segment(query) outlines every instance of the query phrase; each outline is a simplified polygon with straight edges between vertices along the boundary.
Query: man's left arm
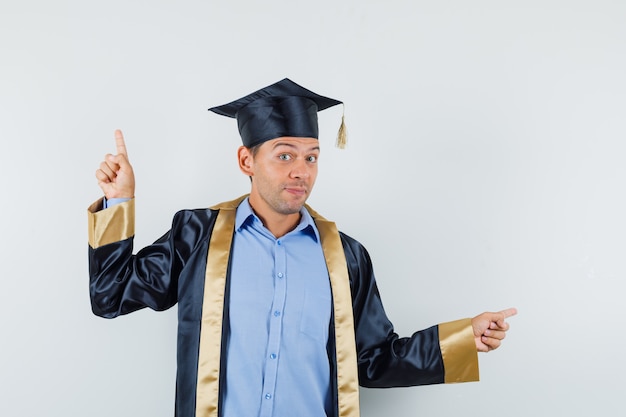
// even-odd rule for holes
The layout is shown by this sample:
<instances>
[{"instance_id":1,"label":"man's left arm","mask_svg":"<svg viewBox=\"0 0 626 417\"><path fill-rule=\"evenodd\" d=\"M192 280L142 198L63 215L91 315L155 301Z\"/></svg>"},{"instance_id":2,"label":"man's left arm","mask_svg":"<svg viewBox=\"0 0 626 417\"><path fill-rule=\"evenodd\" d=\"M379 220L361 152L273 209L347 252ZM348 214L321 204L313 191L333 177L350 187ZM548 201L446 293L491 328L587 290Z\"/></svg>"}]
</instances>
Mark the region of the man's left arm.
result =
<instances>
[{"instance_id":1,"label":"man's left arm","mask_svg":"<svg viewBox=\"0 0 626 417\"><path fill-rule=\"evenodd\" d=\"M474 381L478 381L478 351L493 350L499 346L508 328L505 318L516 313L514 308L495 313L484 313L475 317L441 324L416 332L410 337L399 337L385 313L376 283L370 258L365 248L356 241L344 235L342 239L351 280L359 378L360 385L368 387L391 387Z\"/></svg>"}]
</instances>

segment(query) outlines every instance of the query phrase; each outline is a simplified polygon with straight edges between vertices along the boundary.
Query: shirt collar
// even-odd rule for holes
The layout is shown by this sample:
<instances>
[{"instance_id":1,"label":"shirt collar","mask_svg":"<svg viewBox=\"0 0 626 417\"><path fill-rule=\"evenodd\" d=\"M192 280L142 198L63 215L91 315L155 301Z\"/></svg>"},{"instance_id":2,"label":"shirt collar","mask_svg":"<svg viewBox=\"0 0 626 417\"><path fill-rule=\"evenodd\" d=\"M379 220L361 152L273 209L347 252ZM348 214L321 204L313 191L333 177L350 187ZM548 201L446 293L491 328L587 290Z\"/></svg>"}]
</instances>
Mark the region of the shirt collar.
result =
<instances>
[{"instance_id":1,"label":"shirt collar","mask_svg":"<svg viewBox=\"0 0 626 417\"><path fill-rule=\"evenodd\" d=\"M249 226L255 227L255 224L266 230L262 222L254 212L249 203L249 198L245 198L237 208L235 223L235 231L237 232ZM297 232L301 232L313 238L316 242L320 242L319 234L313 219L308 211L303 206L300 210L301 218L297 227L286 235Z\"/></svg>"}]
</instances>

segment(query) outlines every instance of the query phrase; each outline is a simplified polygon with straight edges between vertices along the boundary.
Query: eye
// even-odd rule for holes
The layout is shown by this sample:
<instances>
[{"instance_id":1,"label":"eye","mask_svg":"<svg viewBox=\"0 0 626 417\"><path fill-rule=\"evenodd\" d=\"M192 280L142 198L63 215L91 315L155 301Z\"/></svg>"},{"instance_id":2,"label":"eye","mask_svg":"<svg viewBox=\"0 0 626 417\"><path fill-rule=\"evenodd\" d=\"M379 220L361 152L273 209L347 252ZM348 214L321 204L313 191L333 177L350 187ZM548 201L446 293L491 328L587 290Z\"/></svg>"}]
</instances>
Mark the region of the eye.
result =
<instances>
[{"instance_id":1,"label":"eye","mask_svg":"<svg viewBox=\"0 0 626 417\"><path fill-rule=\"evenodd\" d=\"M278 155L278 158L283 161L287 161L291 160L291 155L283 153Z\"/></svg>"},{"instance_id":2,"label":"eye","mask_svg":"<svg viewBox=\"0 0 626 417\"><path fill-rule=\"evenodd\" d=\"M312 163L316 162L317 160L317 156L313 155L309 155L311 156L306 157L306 161Z\"/></svg>"}]
</instances>

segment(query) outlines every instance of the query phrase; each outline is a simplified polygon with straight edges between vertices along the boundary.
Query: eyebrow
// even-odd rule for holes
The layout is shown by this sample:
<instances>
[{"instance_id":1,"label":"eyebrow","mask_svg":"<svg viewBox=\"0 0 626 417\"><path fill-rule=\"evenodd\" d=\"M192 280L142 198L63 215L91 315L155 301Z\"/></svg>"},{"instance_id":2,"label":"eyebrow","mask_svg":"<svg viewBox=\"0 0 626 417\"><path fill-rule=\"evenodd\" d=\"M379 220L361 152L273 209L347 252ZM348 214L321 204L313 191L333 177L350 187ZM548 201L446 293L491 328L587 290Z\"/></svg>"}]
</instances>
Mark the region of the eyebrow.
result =
<instances>
[{"instance_id":1,"label":"eyebrow","mask_svg":"<svg viewBox=\"0 0 626 417\"><path fill-rule=\"evenodd\" d=\"M273 147L273 149L275 149L279 147L284 146L296 149L299 148L295 145L287 142L276 142ZM312 147L305 151L319 151L321 147L317 146L313 146L315 147Z\"/></svg>"}]
</instances>

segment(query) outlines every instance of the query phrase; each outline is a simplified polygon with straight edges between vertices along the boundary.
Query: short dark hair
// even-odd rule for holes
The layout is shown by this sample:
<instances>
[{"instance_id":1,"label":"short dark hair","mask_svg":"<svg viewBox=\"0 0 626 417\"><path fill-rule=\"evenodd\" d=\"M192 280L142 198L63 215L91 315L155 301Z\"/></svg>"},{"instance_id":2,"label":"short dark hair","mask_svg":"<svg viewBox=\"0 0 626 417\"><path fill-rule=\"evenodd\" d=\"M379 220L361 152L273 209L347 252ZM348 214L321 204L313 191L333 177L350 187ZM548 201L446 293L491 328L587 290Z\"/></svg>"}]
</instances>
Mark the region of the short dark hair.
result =
<instances>
[{"instance_id":1,"label":"short dark hair","mask_svg":"<svg viewBox=\"0 0 626 417\"><path fill-rule=\"evenodd\" d=\"M254 158L257 154L261 145L264 144L262 143L264 142L260 143L248 148L248 149Z\"/></svg>"}]
</instances>

